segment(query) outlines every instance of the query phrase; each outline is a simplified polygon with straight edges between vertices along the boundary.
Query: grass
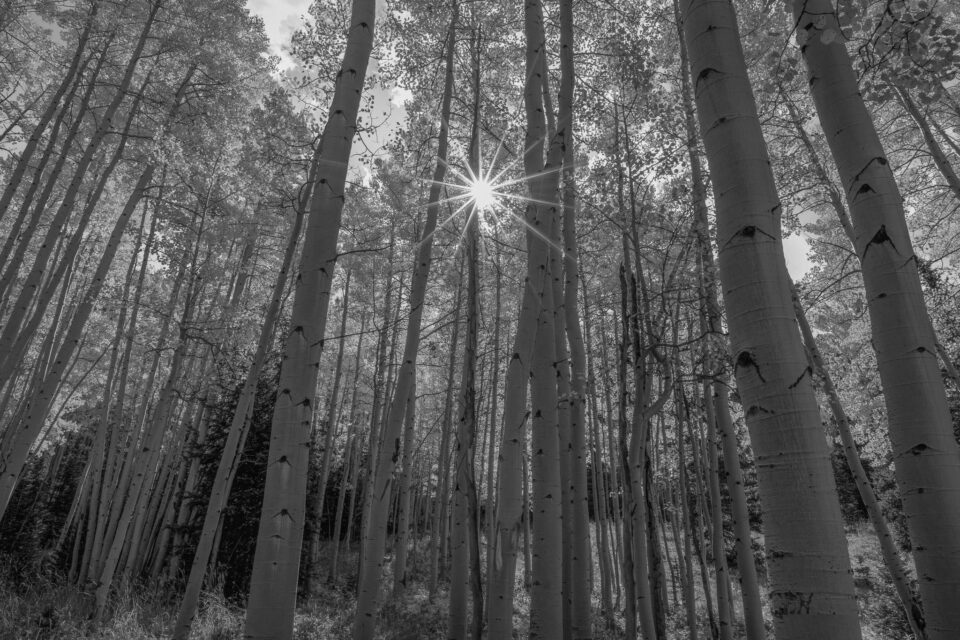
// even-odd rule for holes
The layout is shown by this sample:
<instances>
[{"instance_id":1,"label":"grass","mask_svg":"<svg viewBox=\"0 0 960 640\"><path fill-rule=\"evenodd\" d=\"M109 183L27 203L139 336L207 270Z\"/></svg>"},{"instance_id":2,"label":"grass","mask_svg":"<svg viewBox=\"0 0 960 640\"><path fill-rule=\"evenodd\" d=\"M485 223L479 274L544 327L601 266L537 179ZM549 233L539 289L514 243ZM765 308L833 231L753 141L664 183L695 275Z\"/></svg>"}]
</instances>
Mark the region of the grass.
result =
<instances>
[{"instance_id":1,"label":"grass","mask_svg":"<svg viewBox=\"0 0 960 640\"><path fill-rule=\"evenodd\" d=\"M157 589L123 589L112 599L106 619L99 623L92 620L93 594L70 585L54 574L38 574L28 579L0 583L0 640L151 640L168 638L175 618L179 595ZM448 596L443 588L431 598L426 586L427 551L421 547L412 553L409 585L399 597L392 597L386 592L393 582L389 561L384 575L378 640L440 640L445 637ZM905 640L910 637L893 587L886 575L876 538L867 523L848 529L848 541L861 610L864 640ZM340 585L324 585L296 612L294 636L295 640L337 640L349 637L356 605L352 580L347 575ZM231 640L242 638L244 610L215 593L206 593L191 632L191 640ZM529 620L529 594L522 586L522 557L515 591L514 638L525 638ZM623 639L623 618L618 614L612 628L604 628L598 593L593 594L597 640ZM683 605L673 606L666 623L669 640L688 638ZM697 576L697 601L700 638L709 638L705 599ZM356 553L343 557L344 567L356 566ZM734 602L739 603L738 584L735 579L731 581ZM736 637L743 637L742 624L734 627ZM594 569L599 592L599 568Z\"/></svg>"}]
</instances>

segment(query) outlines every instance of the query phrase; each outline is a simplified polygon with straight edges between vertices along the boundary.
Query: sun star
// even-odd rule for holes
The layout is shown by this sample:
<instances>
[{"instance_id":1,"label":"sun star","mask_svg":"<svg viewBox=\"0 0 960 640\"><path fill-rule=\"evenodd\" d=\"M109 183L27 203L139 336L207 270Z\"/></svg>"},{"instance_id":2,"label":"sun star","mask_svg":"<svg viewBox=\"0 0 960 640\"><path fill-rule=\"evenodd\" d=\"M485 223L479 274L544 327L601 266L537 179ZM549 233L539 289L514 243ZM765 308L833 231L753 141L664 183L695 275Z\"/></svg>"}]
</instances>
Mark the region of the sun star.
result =
<instances>
[{"instance_id":1,"label":"sun star","mask_svg":"<svg viewBox=\"0 0 960 640\"><path fill-rule=\"evenodd\" d=\"M469 188L470 197L477 208L482 211L496 207L497 196L495 188L487 179L481 177L471 182Z\"/></svg>"}]
</instances>

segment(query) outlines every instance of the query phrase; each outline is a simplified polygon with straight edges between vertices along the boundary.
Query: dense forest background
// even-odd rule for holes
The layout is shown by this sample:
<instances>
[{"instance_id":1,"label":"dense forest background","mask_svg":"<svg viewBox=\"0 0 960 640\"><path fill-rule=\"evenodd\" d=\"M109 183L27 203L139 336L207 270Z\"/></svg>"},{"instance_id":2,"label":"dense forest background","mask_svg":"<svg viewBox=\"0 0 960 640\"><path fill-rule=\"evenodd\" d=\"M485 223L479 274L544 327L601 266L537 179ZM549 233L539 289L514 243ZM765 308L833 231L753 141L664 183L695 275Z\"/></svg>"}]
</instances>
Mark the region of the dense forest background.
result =
<instances>
[{"instance_id":1,"label":"dense forest background","mask_svg":"<svg viewBox=\"0 0 960 640\"><path fill-rule=\"evenodd\" d=\"M260 20L239 0L0 0L0 638L424 638L950 640L960 639L960 282L956 254L960 248L960 6L950 0L549 0L314 0L278 59Z\"/></svg>"}]
</instances>

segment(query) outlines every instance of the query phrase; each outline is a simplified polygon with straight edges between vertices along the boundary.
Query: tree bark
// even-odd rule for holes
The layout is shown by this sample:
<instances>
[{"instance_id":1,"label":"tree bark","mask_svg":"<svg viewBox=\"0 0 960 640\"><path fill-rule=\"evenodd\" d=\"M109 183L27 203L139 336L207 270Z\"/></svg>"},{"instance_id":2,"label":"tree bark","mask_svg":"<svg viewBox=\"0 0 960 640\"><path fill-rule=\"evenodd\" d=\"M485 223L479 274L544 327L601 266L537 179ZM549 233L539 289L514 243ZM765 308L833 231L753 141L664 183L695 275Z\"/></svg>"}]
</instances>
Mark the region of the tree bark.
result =
<instances>
[{"instance_id":1,"label":"tree bark","mask_svg":"<svg viewBox=\"0 0 960 640\"><path fill-rule=\"evenodd\" d=\"M927 625L925 630L931 640L955 638L960 634L960 493L960 454L937 360L936 339L926 310L914 253L905 219L902 198L870 115L859 92L856 76L842 37L828 38L828 34L841 34L833 3L826 0L808 0L792 3L799 31L807 35L800 48L808 68L810 89L845 191L855 230L855 249L860 259L880 377L887 407L894 464L912 544Z\"/></svg>"},{"instance_id":2,"label":"tree bark","mask_svg":"<svg viewBox=\"0 0 960 640\"><path fill-rule=\"evenodd\" d=\"M683 0L681 9L702 134L713 180L716 201L720 266L737 380L756 457L762 505L764 509L771 598L775 629L780 640L807 638L855 640L862 637L840 509L817 404L800 336L790 317L791 305L780 228L780 207L741 48L736 17L730 0ZM802 493L791 489L798 485L808 488Z\"/></svg>"}]
</instances>

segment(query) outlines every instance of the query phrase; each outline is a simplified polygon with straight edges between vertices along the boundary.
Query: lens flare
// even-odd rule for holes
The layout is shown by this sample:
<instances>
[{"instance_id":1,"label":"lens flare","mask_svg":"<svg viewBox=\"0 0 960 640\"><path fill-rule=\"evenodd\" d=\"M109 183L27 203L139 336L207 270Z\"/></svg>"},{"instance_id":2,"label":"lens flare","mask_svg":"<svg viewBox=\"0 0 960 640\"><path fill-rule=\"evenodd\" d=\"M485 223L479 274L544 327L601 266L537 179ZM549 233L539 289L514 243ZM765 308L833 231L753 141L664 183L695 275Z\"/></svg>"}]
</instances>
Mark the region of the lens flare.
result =
<instances>
[{"instance_id":1,"label":"lens flare","mask_svg":"<svg viewBox=\"0 0 960 640\"><path fill-rule=\"evenodd\" d=\"M495 185L491 184L485 177L479 177L469 183L469 194L472 201L476 208L481 211L485 211L493 209L498 205L497 201L498 195L496 191Z\"/></svg>"}]
</instances>

